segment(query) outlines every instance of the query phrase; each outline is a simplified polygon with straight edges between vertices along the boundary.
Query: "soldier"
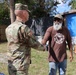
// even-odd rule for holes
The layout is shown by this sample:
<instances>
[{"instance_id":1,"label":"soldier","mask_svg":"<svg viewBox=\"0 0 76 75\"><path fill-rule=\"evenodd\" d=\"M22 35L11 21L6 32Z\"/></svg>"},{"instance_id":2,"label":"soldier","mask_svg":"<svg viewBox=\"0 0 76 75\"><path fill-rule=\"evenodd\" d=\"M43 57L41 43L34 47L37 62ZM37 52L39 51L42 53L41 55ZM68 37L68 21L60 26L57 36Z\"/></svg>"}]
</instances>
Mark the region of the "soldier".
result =
<instances>
[{"instance_id":1,"label":"soldier","mask_svg":"<svg viewBox=\"0 0 76 75\"><path fill-rule=\"evenodd\" d=\"M16 4L15 5L15 12L16 18L15 22L14 22L7 27L6 30L6 35L8 43L9 56L8 61L8 69L9 75L28 75L28 71L31 59L31 48L37 49L38 50L42 50L43 52L44 48L37 40L36 42L36 39L32 32L26 24L25 26L25 22L29 19L29 13L28 6L26 5L20 4L22 3L18 3Z\"/></svg>"}]
</instances>

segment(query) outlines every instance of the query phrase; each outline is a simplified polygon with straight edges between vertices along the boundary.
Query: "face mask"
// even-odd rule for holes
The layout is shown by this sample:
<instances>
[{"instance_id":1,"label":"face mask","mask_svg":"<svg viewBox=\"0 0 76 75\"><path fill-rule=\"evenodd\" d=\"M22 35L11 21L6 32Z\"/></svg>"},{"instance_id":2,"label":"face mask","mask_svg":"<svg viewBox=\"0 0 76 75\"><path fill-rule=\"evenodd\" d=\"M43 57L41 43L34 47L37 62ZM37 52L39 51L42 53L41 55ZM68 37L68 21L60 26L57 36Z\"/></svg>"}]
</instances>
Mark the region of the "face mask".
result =
<instances>
[{"instance_id":1,"label":"face mask","mask_svg":"<svg viewBox=\"0 0 76 75\"><path fill-rule=\"evenodd\" d=\"M62 28L62 23L56 24L54 22L53 28L56 30L58 30Z\"/></svg>"}]
</instances>

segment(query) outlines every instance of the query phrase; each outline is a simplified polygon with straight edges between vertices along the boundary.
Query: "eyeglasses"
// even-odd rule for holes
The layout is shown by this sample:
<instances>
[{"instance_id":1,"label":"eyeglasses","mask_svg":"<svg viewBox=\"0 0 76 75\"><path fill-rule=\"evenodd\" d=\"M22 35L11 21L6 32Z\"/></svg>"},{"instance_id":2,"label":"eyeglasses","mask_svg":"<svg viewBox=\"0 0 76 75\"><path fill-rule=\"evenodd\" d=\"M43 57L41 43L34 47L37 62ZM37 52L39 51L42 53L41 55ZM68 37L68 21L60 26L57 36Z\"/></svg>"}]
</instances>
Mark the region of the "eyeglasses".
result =
<instances>
[{"instance_id":1,"label":"eyeglasses","mask_svg":"<svg viewBox=\"0 0 76 75\"><path fill-rule=\"evenodd\" d=\"M62 21L62 20L58 18L54 18L54 21L58 21L58 22Z\"/></svg>"}]
</instances>

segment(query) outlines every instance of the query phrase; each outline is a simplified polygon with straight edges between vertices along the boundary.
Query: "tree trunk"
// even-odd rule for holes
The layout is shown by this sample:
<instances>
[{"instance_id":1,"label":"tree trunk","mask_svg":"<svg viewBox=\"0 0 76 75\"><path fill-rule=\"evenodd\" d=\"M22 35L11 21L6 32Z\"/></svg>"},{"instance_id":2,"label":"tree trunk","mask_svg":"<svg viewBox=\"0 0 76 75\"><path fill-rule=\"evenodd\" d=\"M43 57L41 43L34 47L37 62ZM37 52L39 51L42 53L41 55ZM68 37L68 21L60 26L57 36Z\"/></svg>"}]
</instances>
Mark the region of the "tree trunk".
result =
<instances>
[{"instance_id":1,"label":"tree trunk","mask_svg":"<svg viewBox=\"0 0 76 75\"><path fill-rule=\"evenodd\" d=\"M15 8L14 4L14 0L9 0L10 6L10 16L11 22L12 24L15 20L14 8Z\"/></svg>"}]
</instances>

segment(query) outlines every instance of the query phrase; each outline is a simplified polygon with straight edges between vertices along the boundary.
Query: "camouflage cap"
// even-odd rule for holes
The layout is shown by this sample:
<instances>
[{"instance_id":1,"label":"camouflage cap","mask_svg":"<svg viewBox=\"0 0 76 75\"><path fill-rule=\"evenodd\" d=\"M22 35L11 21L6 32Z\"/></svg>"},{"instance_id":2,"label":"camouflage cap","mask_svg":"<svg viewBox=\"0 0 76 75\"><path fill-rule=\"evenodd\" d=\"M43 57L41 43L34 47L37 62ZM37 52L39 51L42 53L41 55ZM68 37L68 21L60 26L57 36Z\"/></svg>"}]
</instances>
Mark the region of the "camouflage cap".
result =
<instances>
[{"instance_id":1,"label":"camouflage cap","mask_svg":"<svg viewBox=\"0 0 76 75\"><path fill-rule=\"evenodd\" d=\"M54 16L54 18L58 18L62 20L63 20L63 16L60 14L58 14Z\"/></svg>"},{"instance_id":2,"label":"camouflage cap","mask_svg":"<svg viewBox=\"0 0 76 75\"><path fill-rule=\"evenodd\" d=\"M29 12L31 11L28 10L28 6L21 3L16 3L15 6L15 10L25 10Z\"/></svg>"}]
</instances>

